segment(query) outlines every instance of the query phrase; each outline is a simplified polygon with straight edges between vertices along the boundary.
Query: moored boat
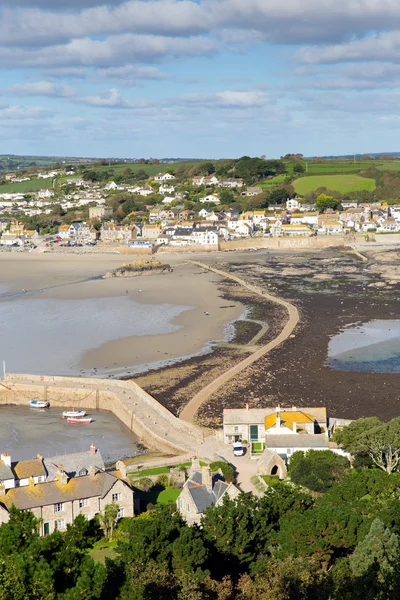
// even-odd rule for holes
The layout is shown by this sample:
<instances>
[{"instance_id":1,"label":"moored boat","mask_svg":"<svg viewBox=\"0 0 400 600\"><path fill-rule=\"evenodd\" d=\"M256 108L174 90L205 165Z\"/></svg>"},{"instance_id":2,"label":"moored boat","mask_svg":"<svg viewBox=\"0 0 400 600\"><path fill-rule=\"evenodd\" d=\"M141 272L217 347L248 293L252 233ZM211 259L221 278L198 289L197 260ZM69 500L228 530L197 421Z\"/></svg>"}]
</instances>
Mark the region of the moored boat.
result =
<instances>
[{"instance_id":1,"label":"moored boat","mask_svg":"<svg viewBox=\"0 0 400 600\"><path fill-rule=\"evenodd\" d=\"M44 408L48 408L50 407L50 403L47 401L41 401L37 399L32 399L29 403L30 407L35 408L43 409Z\"/></svg>"},{"instance_id":2,"label":"moored boat","mask_svg":"<svg viewBox=\"0 0 400 600\"><path fill-rule=\"evenodd\" d=\"M76 418L85 417L86 415L86 411L82 410L78 410L78 411L73 410L71 411L64 411L62 414L62 418Z\"/></svg>"},{"instance_id":3,"label":"moored boat","mask_svg":"<svg viewBox=\"0 0 400 600\"><path fill-rule=\"evenodd\" d=\"M68 423L73 424L89 424L93 422L93 419L90 417L68 417L67 419Z\"/></svg>"}]
</instances>

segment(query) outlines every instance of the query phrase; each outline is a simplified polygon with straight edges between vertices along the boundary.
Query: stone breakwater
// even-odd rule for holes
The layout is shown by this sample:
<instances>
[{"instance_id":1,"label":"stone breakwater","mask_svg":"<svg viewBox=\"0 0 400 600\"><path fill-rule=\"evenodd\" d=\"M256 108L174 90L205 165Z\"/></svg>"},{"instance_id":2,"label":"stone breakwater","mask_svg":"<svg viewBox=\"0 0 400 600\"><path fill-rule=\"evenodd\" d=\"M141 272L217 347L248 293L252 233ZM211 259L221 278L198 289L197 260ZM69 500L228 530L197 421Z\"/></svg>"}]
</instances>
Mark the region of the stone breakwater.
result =
<instances>
[{"instance_id":1,"label":"stone breakwater","mask_svg":"<svg viewBox=\"0 0 400 600\"><path fill-rule=\"evenodd\" d=\"M180 455L190 452L195 453L203 442L203 433L197 426L183 422L177 418L133 381L108 380L76 377L46 376L7 373L4 379L0 381L0 405L28 405L30 399L48 400L52 406L66 409L72 407L76 409L105 410L113 412L147 447L167 454Z\"/></svg>"}]
</instances>

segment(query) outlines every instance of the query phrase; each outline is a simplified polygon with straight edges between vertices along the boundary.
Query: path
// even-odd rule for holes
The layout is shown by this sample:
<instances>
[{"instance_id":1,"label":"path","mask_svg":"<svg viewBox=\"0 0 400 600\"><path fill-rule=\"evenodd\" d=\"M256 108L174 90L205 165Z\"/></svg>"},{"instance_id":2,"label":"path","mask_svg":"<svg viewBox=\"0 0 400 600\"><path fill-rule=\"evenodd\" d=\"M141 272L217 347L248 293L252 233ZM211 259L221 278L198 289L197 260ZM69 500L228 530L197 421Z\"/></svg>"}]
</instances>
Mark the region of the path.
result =
<instances>
[{"instance_id":1,"label":"path","mask_svg":"<svg viewBox=\"0 0 400 600\"><path fill-rule=\"evenodd\" d=\"M297 308L289 302L281 298L272 295L234 275L211 266L207 264L195 261L191 261L192 263L238 283L246 288L250 291L268 300L285 307L288 313L288 320L281 332L276 338L256 351L250 356L241 361L206 386L191 399L180 414L180 419L187 421L191 421L201 405L209 399L220 388L238 374L285 341L292 333L299 321L299 316Z\"/></svg>"}]
</instances>

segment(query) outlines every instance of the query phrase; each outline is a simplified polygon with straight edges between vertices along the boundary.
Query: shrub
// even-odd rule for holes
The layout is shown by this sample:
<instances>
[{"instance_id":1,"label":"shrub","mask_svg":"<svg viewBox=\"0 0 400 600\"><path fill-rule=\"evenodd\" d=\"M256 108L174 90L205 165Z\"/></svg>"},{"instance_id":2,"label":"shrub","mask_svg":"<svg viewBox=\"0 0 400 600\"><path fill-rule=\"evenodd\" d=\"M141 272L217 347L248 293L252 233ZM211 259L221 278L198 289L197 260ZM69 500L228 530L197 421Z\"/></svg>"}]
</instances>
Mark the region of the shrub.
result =
<instances>
[{"instance_id":1,"label":"shrub","mask_svg":"<svg viewBox=\"0 0 400 600\"><path fill-rule=\"evenodd\" d=\"M345 474L350 468L350 463L346 457L340 456L329 450L320 451L310 450L304 453L300 451L294 453L291 458L289 465L289 474L293 482L306 487L311 490L318 492L324 492L330 488L334 483L341 480Z\"/></svg>"},{"instance_id":2,"label":"shrub","mask_svg":"<svg viewBox=\"0 0 400 600\"><path fill-rule=\"evenodd\" d=\"M153 482L151 478L148 478L144 477L134 481L134 486L143 491L147 491L153 486Z\"/></svg>"},{"instance_id":3,"label":"shrub","mask_svg":"<svg viewBox=\"0 0 400 600\"><path fill-rule=\"evenodd\" d=\"M220 470L225 480L225 481L229 483L234 481L234 469L230 463L220 460L222 461L216 461L210 464L210 467L211 471L216 471Z\"/></svg>"}]
</instances>

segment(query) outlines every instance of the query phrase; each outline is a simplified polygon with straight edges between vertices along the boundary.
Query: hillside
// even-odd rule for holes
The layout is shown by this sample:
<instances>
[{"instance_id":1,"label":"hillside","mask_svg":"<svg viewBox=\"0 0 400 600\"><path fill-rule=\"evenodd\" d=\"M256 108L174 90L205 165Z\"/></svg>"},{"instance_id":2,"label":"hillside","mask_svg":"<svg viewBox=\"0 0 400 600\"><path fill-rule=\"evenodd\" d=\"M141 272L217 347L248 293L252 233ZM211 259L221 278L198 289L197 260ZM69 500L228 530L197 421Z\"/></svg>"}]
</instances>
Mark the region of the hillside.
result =
<instances>
[{"instance_id":1,"label":"hillside","mask_svg":"<svg viewBox=\"0 0 400 600\"><path fill-rule=\"evenodd\" d=\"M313 191L321 187L325 187L330 190L336 190L342 193L347 193L353 191L367 190L368 191L374 191L376 186L375 181L371 179L352 174L345 174L341 175L321 175L301 177L295 180L292 184L297 194L303 195Z\"/></svg>"}]
</instances>

